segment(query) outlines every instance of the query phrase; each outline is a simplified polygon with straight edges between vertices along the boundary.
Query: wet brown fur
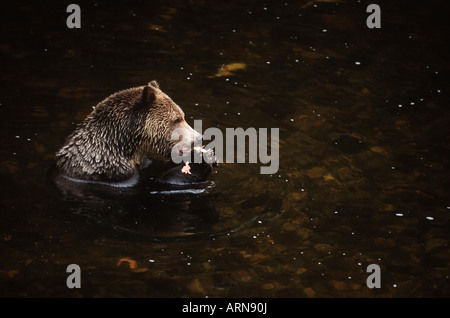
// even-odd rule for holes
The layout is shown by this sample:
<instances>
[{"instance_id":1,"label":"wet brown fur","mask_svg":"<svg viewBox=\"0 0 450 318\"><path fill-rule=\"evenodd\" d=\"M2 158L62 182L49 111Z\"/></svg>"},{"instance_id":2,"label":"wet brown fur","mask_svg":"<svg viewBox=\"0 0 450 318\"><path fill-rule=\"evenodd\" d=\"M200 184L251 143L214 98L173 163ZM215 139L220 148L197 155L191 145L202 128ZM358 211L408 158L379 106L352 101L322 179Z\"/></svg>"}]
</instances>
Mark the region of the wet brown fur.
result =
<instances>
[{"instance_id":1,"label":"wet brown fur","mask_svg":"<svg viewBox=\"0 0 450 318\"><path fill-rule=\"evenodd\" d=\"M89 181L121 182L127 180L135 175L148 157L155 157L170 158L171 149L177 141L171 141L171 134L174 129L184 124L184 114L180 107L161 91L156 81L152 81L146 86L131 88L113 94L98 104L92 112L65 141L62 147L57 153L57 167L63 176Z\"/></svg>"}]
</instances>

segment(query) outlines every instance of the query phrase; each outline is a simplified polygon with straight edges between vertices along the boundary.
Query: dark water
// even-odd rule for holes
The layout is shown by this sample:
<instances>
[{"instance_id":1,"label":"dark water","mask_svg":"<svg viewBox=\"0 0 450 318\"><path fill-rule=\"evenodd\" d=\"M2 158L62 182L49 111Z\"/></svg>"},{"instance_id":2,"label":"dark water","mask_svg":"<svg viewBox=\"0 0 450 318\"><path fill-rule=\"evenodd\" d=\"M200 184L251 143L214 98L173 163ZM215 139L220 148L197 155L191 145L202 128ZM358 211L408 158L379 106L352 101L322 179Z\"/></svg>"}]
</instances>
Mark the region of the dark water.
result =
<instances>
[{"instance_id":1,"label":"dark water","mask_svg":"<svg viewBox=\"0 0 450 318\"><path fill-rule=\"evenodd\" d=\"M400 1L380 2L382 29L367 29L366 1L283 1L254 2L150 1L116 4L102 1L81 2L82 28L70 30L65 26L67 2L1 4L1 133L0 296L77 297L384 297L448 297L450 293L449 275L450 155L448 84L447 18L439 3ZM280 169L275 175L260 175L258 164L221 164L204 192L168 194L144 186L137 191L123 189L104 197L88 190L83 199L62 193L45 177L63 140L99 101L116 91L145 84L154 79L182 107L191 126L194 119L203 119L203 127L280 128ZM82 270L82 289L73 290L66 288L66 267L75 262ZM368 264L378 264L381 269L381 289L369 289L366 285ZM238 63L228 67L229 73L219 71L222 66Z\"/></svg>"}]
</instances>

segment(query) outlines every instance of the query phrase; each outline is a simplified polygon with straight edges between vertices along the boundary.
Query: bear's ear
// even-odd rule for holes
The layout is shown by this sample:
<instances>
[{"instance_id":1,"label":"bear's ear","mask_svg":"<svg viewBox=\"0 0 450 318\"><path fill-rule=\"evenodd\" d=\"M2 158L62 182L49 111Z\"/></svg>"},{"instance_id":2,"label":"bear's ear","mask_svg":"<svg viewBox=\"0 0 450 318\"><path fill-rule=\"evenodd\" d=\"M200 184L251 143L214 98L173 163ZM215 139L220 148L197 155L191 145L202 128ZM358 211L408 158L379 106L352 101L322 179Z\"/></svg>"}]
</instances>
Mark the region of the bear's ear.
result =
<instances>
[{"instance_id":1,"label":"bear's ear","mask_svg":"<svg viewBox=\"0 0 450 318\"><path fill-rule=\"evenodd\" d=\"M152 104L155 99L156 99L155 90L154 86L149 84L150 85L145 86L143 90L142 96L142 100L143 104L148 105Z\"/></svg>"},{"instance_id":2,"label":"bear's ear","mask_svg":"<svg viewBox=\"0 0 450 318\"><path fill-rule=\"evenodd\" d=\"M147 85L149 86L153 86L154 88L158 88L159 90L159 84L154 80L152 81Z\"/></svg>"}]
</instances>

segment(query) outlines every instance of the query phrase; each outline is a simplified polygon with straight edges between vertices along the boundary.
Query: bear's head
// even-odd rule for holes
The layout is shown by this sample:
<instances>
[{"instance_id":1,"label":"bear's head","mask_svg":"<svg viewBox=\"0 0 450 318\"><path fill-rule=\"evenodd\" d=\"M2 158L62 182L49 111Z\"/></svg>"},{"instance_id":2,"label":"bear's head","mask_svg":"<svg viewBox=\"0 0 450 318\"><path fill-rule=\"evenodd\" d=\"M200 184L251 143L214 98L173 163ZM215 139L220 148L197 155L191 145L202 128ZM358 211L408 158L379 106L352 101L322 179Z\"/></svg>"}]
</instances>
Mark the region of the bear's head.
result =
<instances>
[{"instance_id":1,"label":"bear's head","mask_svg":"<svg viewBox=\"0 0 450 318\"><path fill-rule=\"evenodd\" d=\"M157 82L152 80L148 85L143 87L142 92L141 105L136 108L141 107L146 114L145 118L144 132L142 138L144 151L147 156L156 155L166 159L170 158L172 149L176 146L179 151L191 149L194 142L201 140L202 136L189 125L185 120L185 116L182 110L171 98L161 91ZM174 131L178 132L175 136Z\"/></svg>"}]
</instances>

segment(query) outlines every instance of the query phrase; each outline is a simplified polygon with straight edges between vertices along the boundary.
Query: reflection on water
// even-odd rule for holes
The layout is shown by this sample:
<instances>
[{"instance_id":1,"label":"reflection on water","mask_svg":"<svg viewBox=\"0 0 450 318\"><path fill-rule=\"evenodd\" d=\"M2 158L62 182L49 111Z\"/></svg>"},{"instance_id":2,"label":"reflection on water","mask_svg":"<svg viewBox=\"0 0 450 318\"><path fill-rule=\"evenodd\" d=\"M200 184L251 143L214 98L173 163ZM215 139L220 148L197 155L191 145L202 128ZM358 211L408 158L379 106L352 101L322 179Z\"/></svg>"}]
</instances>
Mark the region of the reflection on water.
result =
<instances>
[{"instance_id":1,"label":"reflection on water","mask_svg":"<svg viewBox=\"0 0 450 318\"><path fill-rule=\"evenodd\" d=\"M132 4L79 3L83 13L81 30L65 29L65 9L52 4L38 8L24 3L8 8L0 49L2 90L0 101L2 123L1 150L2 195L0 225L0 294L4 296L81 296L318 297L420 297L449 295L449 151L448 68L446 52L441 49L445 36L439 9L435 5L382 4L382 29L372 31L365 26L367 4L357 1L333 2L328 1L219 2L213 6L202 1L153 2L139 1ZM54 160L54 154L65 138L99 101L115 91L144 84L153 79L183 108L189 123L202 118L204 127L280 128L280 169L275 175L260 175L258 164L222 164L205 186L184 191L157 188L148 175L144 175L145 182L135 189L110 192L88 187L77 195L57 188L45 177ZM65 285L67 264L77 263L86 274L81 290L69 290ZM382 289L366 288L367 265L379 264L382 272ZM136 260L137 268L130 268L119 262L123 258Z\"/></svg>"}]
</instances>

